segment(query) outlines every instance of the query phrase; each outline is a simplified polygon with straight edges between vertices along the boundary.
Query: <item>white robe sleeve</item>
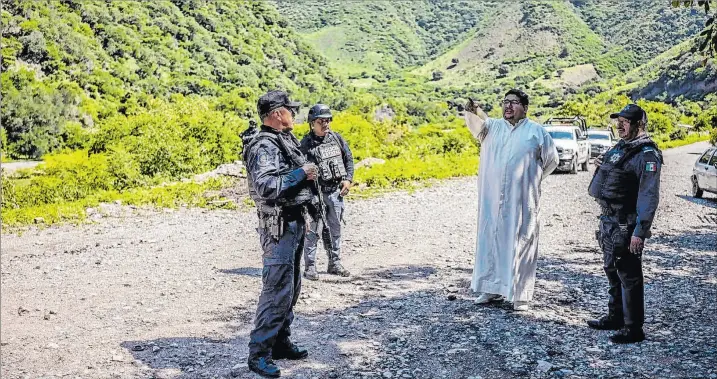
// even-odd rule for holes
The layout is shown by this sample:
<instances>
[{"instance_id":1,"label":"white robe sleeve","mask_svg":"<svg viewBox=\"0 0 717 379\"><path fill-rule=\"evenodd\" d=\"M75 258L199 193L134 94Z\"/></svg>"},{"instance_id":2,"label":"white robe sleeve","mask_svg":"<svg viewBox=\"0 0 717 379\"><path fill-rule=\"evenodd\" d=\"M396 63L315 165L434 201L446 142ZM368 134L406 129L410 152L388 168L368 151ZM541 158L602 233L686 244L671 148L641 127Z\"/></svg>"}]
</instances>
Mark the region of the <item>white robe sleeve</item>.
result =
<instances>
[{"instance_id":1,"label":"white robe sleeve","mask_svg":"<svg viewBox=\"0 0 717 379\"><path fill-rule=\"evenodd\" d=\"M543 129L543 142L541 148L541 166L543 170L543 179L552 173L557 167L559 163L559 155L555 144L551 136Z\"/></svg>"},{"instance_id":2,"label":"white robe sleeve","mask_svg":"<svg viewBox=\"0 0 717 379\"><path fill-rule=\"evenodd\" d=\"M464 117L466 124L474 138L481 142L485 139L492 125L492 119L488 118L484 119L473 113L466 110Z\"/></svg>"}]
</instances>

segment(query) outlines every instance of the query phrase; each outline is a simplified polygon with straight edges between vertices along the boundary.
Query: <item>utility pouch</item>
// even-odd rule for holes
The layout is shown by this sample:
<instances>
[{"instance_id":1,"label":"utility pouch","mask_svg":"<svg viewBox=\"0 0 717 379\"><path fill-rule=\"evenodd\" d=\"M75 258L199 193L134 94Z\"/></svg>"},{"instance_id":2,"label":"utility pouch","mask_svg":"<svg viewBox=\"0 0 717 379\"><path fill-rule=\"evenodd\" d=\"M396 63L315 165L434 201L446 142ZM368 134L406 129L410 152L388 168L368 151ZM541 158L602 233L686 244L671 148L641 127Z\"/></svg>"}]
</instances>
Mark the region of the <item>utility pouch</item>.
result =
<instances>
[{"instance_id":1,"label":"utility pouch","mask_svg":"<svg viewBox=\"0 0 717 379\"><path fill-rule=\"evenodd\" d=\"M284 230L284 222L281 208L277 206L268 206L263 204L258 207L259 225L260 228L266 228L273 239L278 240L283 236Z\"/></svg>"}]
</instances>

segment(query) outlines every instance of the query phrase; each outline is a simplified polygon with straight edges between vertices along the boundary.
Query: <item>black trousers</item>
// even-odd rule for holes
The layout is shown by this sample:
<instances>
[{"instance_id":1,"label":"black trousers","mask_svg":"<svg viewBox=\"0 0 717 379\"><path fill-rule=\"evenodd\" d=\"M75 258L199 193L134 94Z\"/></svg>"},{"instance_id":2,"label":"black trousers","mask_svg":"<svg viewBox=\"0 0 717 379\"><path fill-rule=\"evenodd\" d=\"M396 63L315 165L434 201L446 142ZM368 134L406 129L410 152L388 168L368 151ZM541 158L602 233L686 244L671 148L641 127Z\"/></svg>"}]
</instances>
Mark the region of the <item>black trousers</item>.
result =
<instances>
[{"instance_id":1,"label":"black trousers","mask_svg":"<svg viewBox=\"0 0 717 379\"><path fill-rule=\"evenodd\" d=\"M624 320L625 326L633 328L641 328L644 323L644 285L641 254L632 254L629 250L630 241L636 225L621 224L618 216L602 216L597 237L603 253L604 268L609 284L609 291L608 310L611 317Z\"/></svg>"},{"instance_id":2,"label":"black trousers","mask_svg":"<svg viewBox=\"0 0 717 379\"><path fill-rule=\"evenodd\" d=\"M269 356L274 345L284 343L288 340L291 334L290 327L294 319L293 309L297 302L301 288L301 259L303 251L305 232L305 222L302 218L286 222L283 234L279 240L272 237L268 229L264 228L258 228L263 251L262 289L257 308L254 328L250 334L249 350L250 356Z\"/></svg>"}]
</instances>

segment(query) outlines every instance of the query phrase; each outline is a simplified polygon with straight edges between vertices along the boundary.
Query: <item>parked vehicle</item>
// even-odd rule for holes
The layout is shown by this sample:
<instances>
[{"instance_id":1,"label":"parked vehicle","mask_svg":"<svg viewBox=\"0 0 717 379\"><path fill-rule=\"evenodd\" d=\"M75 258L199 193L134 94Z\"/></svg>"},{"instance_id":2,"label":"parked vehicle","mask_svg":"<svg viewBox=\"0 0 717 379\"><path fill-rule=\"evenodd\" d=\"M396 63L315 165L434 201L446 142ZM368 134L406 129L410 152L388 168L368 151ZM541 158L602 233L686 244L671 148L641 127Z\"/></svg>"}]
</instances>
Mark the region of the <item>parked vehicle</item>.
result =
<instances>
[{"instance_id":1,"label":"parked vehicle","mask_svg":"<svg viewBox=\"0 0 717 379\"><path fill-rule=\"evenodd\" d=\"M693 174L691 178L692 184L692 193L695 198L702 198L704 191L717 194L717 148L711 147L704 152L696 162L693 169Z\"/></svg>"},{"instance_id":2,"label":"parked vehicle","mask_svg":"<svg viewBox=\"0 0 717 379\"><path fill-rule=\"evenodd\" d=\"M605 153L613 147L617 143L619 139L615 135L611 129L601 130L603 129L589 129L587 133L591 149L591 159Z\"/></svg>"},{"instance_id":3,"label":"parked vehicle","mask_svg":"<svg viewBox=\"0 0 717 379\"><path fill-rule=\"evenodd\" d=\"M551 135L556 145L560 158L560 162L557 170L562 171L568 171L573 174L577 173L579 167L584 171L588 171L588 165L590 157L590 146L587 140L587 137L578 126L545 126L546 131Z\"/></svg>"},{"instance_id":4,"label":"parked vehicle","mask_svg":"<svg viewBox=\"0 0 717 379\"><path fill-rule=\"evenodd\" d=\"M582 134L586 134L588 130L586 120L578 115L573 117L552 117L545 121L544 126L573 126L579 128Z\"/></svg>"}]
</instances>

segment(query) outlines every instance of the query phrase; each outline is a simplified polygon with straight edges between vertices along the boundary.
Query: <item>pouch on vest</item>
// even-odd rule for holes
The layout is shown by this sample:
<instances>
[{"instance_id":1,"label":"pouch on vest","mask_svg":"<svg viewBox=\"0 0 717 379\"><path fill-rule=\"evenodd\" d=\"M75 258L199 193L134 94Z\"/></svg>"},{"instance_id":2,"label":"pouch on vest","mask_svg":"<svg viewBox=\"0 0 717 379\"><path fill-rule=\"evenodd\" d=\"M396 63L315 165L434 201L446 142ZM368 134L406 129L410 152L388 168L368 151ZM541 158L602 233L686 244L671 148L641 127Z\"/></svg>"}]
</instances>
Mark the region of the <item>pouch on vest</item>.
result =
<instances>
[{"instance_id":1,"label":"pouch on vest","mask_svg":"<svg viewBox=\"0 0 717 379\"><path fill-rule=\"evenodd\" d=\"M346 178L347 174L343 161L341 150L336 142L322 144L316 147L315 154L318 161L318 166L321 178L324 182L339 181Z\"/></svg>"}]
</instances>

